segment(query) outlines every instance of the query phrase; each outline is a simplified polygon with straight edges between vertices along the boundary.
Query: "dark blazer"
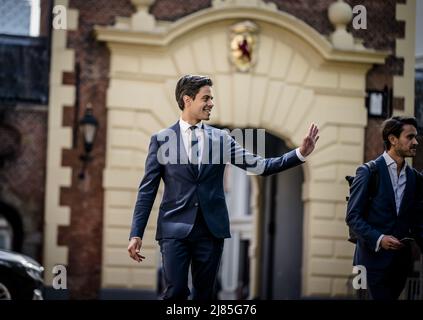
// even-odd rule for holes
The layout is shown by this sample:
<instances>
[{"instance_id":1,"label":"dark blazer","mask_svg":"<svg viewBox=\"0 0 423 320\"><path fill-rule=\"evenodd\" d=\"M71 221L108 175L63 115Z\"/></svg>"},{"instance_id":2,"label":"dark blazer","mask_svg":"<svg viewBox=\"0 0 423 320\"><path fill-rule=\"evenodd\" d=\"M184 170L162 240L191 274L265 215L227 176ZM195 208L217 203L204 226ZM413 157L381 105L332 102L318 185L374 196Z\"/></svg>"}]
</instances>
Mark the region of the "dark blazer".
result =
<instances>
[{"instance_id":1,"label":"dark blazer","mask_svg":"<svg viewBox=\"0 0 423 320\"><path fill-rule=\"evenodd\" d=\"M394 193L387 166L382 155L375 160L379 176L379 184L377 193L369 206L368 217L364 220L363 215L368 199L368 183L370 176L370 170L365 166L361 166L357 169L356 176L351 186L350 199L348 203L346 221L349 226L358 236L358 240L353 261L354 265L363 265L368 268L379 269L385 269L392 261L395 251L380 249L377 253L375 250L377 241L382 234L395 236L398 240L407 237L414 237L415 226L415 208L416 176L410 167L406 167L406 174L407 180L401 205L399 214L397 216Z\"/></svg>"},{"instance_id":2,"label":"dark blazer","mask_svg":"<svg viewBox=\"0 0 423 320\"><path fill-rule=\"evenodd\" d=\"M223 184L224 169L227 162L260 175L268 175L288 169L302 163L294 150L279 157L266 159L252 154L244 149L225 131L203 124L205 135L203 157L198 176L194 173L193 165L188 162L188 157L180 133L179 120L176 124L153 135L150 144L145 166L145 174L140 184L134 211L130 237L138 236L142 238L157 192L161 178L164 183L164 192L159 211L157 225L156 239L169 238L181 239L186 237L190 232L194 224L198 207L201 207L205 221L211 233L218 238L230 238L228 211L226 205Z\"/></svg>"},{"instance_id":3,"label":"dark blazer","mask_svg":"<svg viewBox=\"0 0 423 320\"><path fill-rule=\"evenodd\" d=\"M414 213L413 226L412 230L415 237L416 241L419 246L421 251L423 252L423 171L417 174L416 185L416 197Z\"/></svg>"}]
</instances>

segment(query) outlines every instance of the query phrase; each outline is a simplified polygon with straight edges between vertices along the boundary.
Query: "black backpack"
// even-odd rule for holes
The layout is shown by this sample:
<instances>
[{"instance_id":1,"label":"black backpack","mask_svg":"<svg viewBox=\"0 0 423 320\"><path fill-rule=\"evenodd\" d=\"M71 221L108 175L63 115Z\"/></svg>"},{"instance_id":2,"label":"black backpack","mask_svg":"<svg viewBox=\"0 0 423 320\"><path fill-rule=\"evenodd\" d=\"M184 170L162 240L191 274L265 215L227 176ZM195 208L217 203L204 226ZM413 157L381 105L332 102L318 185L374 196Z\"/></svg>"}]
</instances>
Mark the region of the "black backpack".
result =
<instances>
[{"instance_id":1,"label":"black backpack","mask_svg":"<svg viewBox=\"0 0 423 320\"><path fill-rule=\"evenodd\" d=\"M375 161L370 161L364 164L364 165L368 167L370 171L370 176L368 188L368 201L365 209L363 213L363 218L367 220L368 214L368 209L370 204L372 200L376 195L378 190L379 178L377 167ZM355 244L357 243L357 236L351 228L349 228L349 236L348 241L349 241ZM350 188L355 177L353 176L345 176ZM349 196L347 196L346 199L347 203L349 200Z\"/></svg>"}]
</instances>

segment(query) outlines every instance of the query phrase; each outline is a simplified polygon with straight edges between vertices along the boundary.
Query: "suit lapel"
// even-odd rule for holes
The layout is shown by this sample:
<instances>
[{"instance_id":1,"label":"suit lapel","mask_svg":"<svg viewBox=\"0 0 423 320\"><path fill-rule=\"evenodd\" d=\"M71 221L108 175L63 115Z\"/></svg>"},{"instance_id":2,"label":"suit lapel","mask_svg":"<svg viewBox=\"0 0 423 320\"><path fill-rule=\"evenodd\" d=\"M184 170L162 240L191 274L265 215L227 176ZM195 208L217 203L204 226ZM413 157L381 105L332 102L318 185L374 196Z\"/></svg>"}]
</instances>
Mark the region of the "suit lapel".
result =
<instances>
[{"instance_id":1,"label":"suit lapel","mask_svg":"<svg viewBox=\"0 0 423 320\"><path fill-rule=\"evenodd\" d=\"M200 179L201 176L204 175L208 168L209 168L212 161L212 129L208 126L203 123L204 133L204 140L202 156L200 169L198 177Z\"/></svg>"},{"instance_id":2,"label":"suit lapel","mask_svg":"<svg viewBox=\"0 0 423 320\"><path fill-rule=\"evenodd\" d=\"M415 176L411 168L407 166L406 169L406 175L407 179L403 197L401 203L400 207L399 214L403 214L412 202L413 201L412 197L414 193L415 185Z\"/></svg>"},{"instance_id":3,"label":"suit lapel","mask_svg":"<svg viewBox=\"0 0 423 320\"><path fill-rule=\"evenodd\" d=\"M381 172L382 173L380 177L382 178L382 176L385 177L386 183L385 183L391 204L392 205L394 214L397 215L396 209L395 196L393 188L392 183L388 169L385 159L381 155L379 159L379 160Z\"/></svg>"}]
</instances>

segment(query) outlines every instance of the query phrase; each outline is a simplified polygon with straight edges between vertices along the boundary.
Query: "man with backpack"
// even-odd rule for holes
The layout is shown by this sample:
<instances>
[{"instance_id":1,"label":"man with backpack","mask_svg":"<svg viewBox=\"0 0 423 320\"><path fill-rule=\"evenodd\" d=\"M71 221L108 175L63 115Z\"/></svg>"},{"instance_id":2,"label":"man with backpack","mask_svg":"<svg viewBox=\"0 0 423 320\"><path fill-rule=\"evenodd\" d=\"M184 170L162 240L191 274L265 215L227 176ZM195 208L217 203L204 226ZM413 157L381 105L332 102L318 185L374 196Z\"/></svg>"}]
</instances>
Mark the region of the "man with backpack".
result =
<instances>
[{"instance_id":1,"label":"man with backpack","mask_svg":"<svg viewBox=\"0 0 423 320\"><path fill-rule=\"evenodd\" d=\"M404 288L407 276L412 267L412 255L410 243L414 238L420 245L423 238L423 222L421 210L417 210L416 201L416 188L417 172L405 162L405 157L415 157L418 143L416 139L417 133L417 123L415 118L399 117L392 117L384 122L382 134L385 147L385 152L372 162L358 168L350 189L350 195L348 203L346 221L353 235L357 238L353 264L365 267L367 284L371 298L377 300L394 300L398 298Z\"/></svg>"}]
</instances>

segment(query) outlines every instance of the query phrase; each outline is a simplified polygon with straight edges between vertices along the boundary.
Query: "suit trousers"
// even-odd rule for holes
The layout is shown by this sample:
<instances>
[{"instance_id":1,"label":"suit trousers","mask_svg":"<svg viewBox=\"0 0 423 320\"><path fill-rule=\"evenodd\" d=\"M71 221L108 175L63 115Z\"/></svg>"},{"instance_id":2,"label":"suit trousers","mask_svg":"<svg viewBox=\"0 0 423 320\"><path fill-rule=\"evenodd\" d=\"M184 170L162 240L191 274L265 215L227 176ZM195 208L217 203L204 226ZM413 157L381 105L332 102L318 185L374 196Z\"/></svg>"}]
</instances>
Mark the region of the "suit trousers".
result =
<instances>
[{"instance_id":1,"label":"suit trousers","mask_svg":"<svg viewBox=\"0 0 423 320\"><path fill-rule=\"evenodd\" d=\"M397 300L399 297L405 286L406 280L412 269L412 260L411 247L407 245L406 247L395 252L391 263L385 270L379 270L367 269L367 276L370 298L374 300Z\"/></svg>"},{"instance_id":2,"label":"suit trousers","mask_svg":"<svg viewBox=\"0 0 423 320\"><path fill-rule=\"evenodd\" d=\"M160 249L162 256L162 268L165 285L165 290L163 296L163 300L187 300L191 292L188 287L188 278L189 268L191 264L192 284L192 300L213 300L215 296L216 279L221 259L223 249L224 239L219 239L213 236L205 223L201 209L198 209L195 222L191 231L187 237L183 239L164 238L159 241Z\"/></svg>"}]
</instances>

